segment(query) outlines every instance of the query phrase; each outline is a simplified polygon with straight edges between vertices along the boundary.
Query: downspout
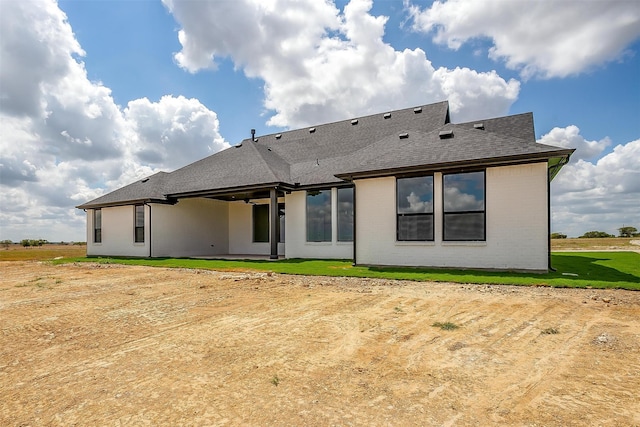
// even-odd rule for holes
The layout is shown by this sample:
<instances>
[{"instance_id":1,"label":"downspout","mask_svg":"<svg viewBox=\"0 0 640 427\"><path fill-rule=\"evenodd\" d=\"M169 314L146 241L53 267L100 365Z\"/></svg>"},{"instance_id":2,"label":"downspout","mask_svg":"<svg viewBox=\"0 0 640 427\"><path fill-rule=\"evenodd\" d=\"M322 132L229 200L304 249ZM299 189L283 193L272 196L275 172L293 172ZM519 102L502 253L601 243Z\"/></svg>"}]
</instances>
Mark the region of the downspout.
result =
<instances>
[{"instance_id":1,"label":"downspout","mask_svg":"<svg viewBox=\"0 0 640 427\"><path fill-rule=\"evenodd\" d=\"M279 219L278 212L277 187L275 187L270 189L270 260L278 260L278 242L277 223Z\"/></svg>"},{"instance_id":2,"label":"downspout","mask_svg":"<svg viewBox=\"0 0 640 427\"><path fill-rule=\"evenodd\" d=\"M151 204L144 203L149 207L149 258L152 258L152 225L151 208Z\"/></svg>"},{"instance_id":3,"label":"downspout","mask_svg":"<svg viewBox=\"0 0 640 427\"><path fill-rule=\"evenodd\" d=\"M353 259L352 266L356 267L357 263L357 248L356 229L357 231L356 222L356 217L357 219L356 210L356 188L355 183L352 179L353 187Z\"/></svg>"}]
</instances>

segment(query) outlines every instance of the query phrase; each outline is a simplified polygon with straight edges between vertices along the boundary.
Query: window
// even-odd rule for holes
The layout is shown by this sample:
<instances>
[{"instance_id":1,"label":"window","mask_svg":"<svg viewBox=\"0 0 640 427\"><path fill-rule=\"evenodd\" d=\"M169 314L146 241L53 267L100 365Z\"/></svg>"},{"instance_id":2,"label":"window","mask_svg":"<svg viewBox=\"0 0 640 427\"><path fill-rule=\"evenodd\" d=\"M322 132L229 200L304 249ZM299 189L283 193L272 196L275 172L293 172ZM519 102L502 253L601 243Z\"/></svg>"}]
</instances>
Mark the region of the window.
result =
<instances>
[{"instance_id":1,"label":"window","mask_svg":"<svg viewBox=\"0 0 640 427\"><path fill-rule=\"evenodd\" d=\"M253 242L269 242L269 204L261 204L259 205L253 205Z\"/></svg>"},{"instance_id":2,"label":"window","mask_svg":"<svg viewBox=\"0 0 640 427\"><path fill-rule=\"evenodd\" d=\"M93 227L94 229L93 238L94 243L101 243L102 239L101 231L102 229L101 213L101 209L94 209L93 214Z\"/></svg>"},{"instance_id":3,"label":"window","mask_svg":"<svg viewBox=\"0 0 640 427\"><path fill-rule=\"evenodd\" d=\"M134 225L135 229L134 234L134 243L144 243L145 239L144 234L145 234L144 229L145 218L144 209L144 205L135 205L135 214Z\"/></svg>"},{"instance_id":4,"label":"window","mask_svg":"<svg viewBox=\"0 0 640 427\"><path fill-rule=\"evenodd\" d=\"M418 176L420 177L397 178L397 241L432 241L434 237L433 202L433 176Z\"/></svg>"},{"instance_id":5,"label":"window","mask_svg":"<svg viewBox=\"0 0 640 427\"><path fill-rule=\"evenodd\" d=\"M478 172L447 174L443 175L443 201L444 205L443 224L443 240L448 241L485 241L485 171Z\"/></svg>"},{"instance_id":6,"label":"window","mask_svg":"<svg viewBox=\"0 0 640 427\"><path fill-rule=\"evenodd\" d=\"M253 205L253 242L260 243L270 241L270 229L269 225L270 221L269 217L270 213L269 208L270 204L262 204L258 205ZM278 203L278 221L276 225L278 237L278 242L284 242L284 223L285 207L284 203Z\"/></svg>"},{"instance_id":7,"label":"window","mask_svg":"<svg viewBox=\"0 0 640 427\"><path fill-rule=\"evenodd\" d=\"M312 191L308 191L306 198L306 206L307 242L328 242L332 241L331 208L331 190Z\"/></svg>"},{"instance_id":8,"label":"window","mask_svg":"<svg viewBox=\"0 0 640 427\"><path fill-rule=\"evenodd\" d=\"M338 188L337 192L338 200L338 235L337 237L338 241L350 242L353 241L354 217L354 212L353 208L354 204L354 193L353 188Z\"/></svg>"}]
</instances>

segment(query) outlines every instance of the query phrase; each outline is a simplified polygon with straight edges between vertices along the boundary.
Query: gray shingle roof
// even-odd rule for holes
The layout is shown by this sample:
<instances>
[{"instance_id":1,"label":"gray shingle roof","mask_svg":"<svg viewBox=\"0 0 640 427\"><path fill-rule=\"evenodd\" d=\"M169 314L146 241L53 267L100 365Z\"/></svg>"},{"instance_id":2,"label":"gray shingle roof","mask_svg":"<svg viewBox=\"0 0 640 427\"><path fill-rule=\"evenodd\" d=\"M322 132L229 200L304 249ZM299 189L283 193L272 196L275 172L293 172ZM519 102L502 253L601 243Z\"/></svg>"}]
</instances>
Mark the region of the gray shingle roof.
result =
<instances>
[{"instance_id":1,"label":"gray shingle roof","mask_svg":"<svg viewBox=\"0 0 640 427\"><path fill-rule=\"evenodd\" d=\"M170 174L172 179L167 183L166 194L181 194L199 192L214 189L234 188L260 185L270 183L289 182L289 165L272 151L265 147L249 141L245 141L240 145L227 149L177 170Z\"/></svg>"},{"instance_id":2,"label":"gray shingle roof","mask_svg":"<svg viewBox=\"0 0 640 427\"><path fill-rule=\"evenodd\" d=\"M379 141L342 160L341 171L336 174L341 177L354 176L380 176L386 173L395 173L402 169L413 170L430 170L492 164L508 164L521 162L544 161L551 157L558 156L565 150L521 139L459 125L448 124L431 132L409 131L407 137L402 139L395 135ZM440 138L440 131L453 131L453 136L449 138Z\"/></svg>"},{"instance_id":3,"label":"gray shingle roof","mask_svg":"<svg viewBox=\"0 0 640 427\"><path fill-rule=\"evenodd\" d=\"M87 208L132 203L138 201L167 202L180 197L237 192L242 189L272 186L296 187L317 186L340 183L352 176L377 176L412 170L484 164L539 161L560 157L567 157L574 151L535 143L532 113L457 124L450 124L447 101L419 107L404 109L315 126L313 133L307 128L257 137L255 141L247 139L240 144L193 163L170 173L161 172L150 177L146 182L138 181L78 207ZM441 139L439 133L444 130L453 130L453 138ZM398 138L400 133L408 133L408 138ZM473 127L482 122L482 130Z\"/></svg>"},{"instance_id":4,"label":"gray shingle roof","mask_svg":"<svg viewBox=\"0 0 640 427\"><path fill-rule=\"evenodd\" d=\"M385 112L358 118L357 124L351 124L354 118L338 122L314 126L315 130L312 134L308 128L282 132L280 138L276 140L276 134L262 136L258 138L258 144L269 146L284 160L291 165L350 154L386 136L411 129L427 131L443 125L448 122L448 104L446 101L420 107L421 113L414 112L414 108L392 111L389 118L384 118ZM243 144L252 140L248 139Z\"/></svg>"},{"instance_id":5,"label":"gray shingle roof","mask_svg":"<svg viewBox=\"0 0 640 427\"><path fill-rule=\"evenodd\" d=\"M171 175L163 171L158 173L120 188L109 193L84 204L77 206L77 208L82 209L105 206L113 206L138 203L150 202L167 203L166 191L167 179Z\"/></svg>"},{"instance_id":6,"label":"gray shingle roof","mask_svg":"<svg viewBox=\"0 0 640 427\"><path fill-rule=\"evenodd\" d=\"M533 117L533 113L524 113L515 115L489 119L479 120L471 122L458 124L460 126L473 129L475 124L481 124L487 132L491 132L505 136L517 138L529 142L536 142Z\"/></svg>"}]
</instances>

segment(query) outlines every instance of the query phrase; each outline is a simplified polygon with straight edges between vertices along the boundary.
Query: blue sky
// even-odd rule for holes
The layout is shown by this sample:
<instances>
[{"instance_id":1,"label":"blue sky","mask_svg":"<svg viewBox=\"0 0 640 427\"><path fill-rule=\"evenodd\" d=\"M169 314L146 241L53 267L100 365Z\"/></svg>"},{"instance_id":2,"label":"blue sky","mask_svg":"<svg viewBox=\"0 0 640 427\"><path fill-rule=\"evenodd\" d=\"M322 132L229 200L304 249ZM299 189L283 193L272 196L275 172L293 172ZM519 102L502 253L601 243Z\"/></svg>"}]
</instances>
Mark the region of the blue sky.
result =
<instances>
[{"instance_id":1,"label":"blue sky","mask_svg":"<svg viewBox=\"0 0 640 427\"><path fill-rule=\"evenodd\" d=\"M452 0L440 3L409 1L381 1L321 2L316 0L228 1L33 1L0 0L0 239L44 238L53 241L85 240L85 217L74 206L159 170L170 171L242 141L254 127L260 134L449 99L453 122L533 111L538 141L577 149L572 161L552 183L552 229L575 237L593 229L615 233L623 224L640 228L640 4L635 1L586 0L557 2Z\"/></svg>"}]
</instances>

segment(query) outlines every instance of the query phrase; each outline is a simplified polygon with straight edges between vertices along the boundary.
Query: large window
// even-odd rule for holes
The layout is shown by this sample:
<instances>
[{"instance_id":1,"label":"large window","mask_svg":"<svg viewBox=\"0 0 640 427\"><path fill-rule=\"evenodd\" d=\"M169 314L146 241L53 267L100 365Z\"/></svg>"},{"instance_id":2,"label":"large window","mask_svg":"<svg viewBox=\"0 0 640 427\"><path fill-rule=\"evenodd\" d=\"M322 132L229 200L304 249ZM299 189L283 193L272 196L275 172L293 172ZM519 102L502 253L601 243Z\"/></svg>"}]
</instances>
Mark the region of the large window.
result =
<instances>
[{"instance_id":1,"label":"large window","mask_svg":"<svg viewBox=\"0 0 640 427\"><path fill-rule=\"evenodd\" d=\"M145 232L144 231L145 216L144 211L144 205L135 205L135 214L134 225L135 229L134 234L134 243L144 243L145 238L144 237Z\"/></svg>"},{"instance_id":2,"label":"large window","mask_svg":"<svg viewBox=\"0 0 640 427\"><path fill-rule=\"evenodd\" d=\"M307 242L328 242L332 241L331 208L331 190L311 191L307 191L306 203Z\"/></svg>"},{"instance_id":3,"label":"large window","mask_svg":"<svg viewBox=\"0 0 640 427\"><path fill-rule=\"evenodd\" d=\"M443 177L443 201L444 205L443 224L443 240L448 241L485 241L485 171L478 172L446 174Z\"/></svg>"},{"instance_id":4,"label":"large window","mask_svg":"<svg viewBox=\"0 0 640 427\"><path fill-rule=\"evenodd\" d=\"M93 214L93 239L94 243L102 243L102 220L101 209L94 209Z\"/></svg>"},{"instance_id":5,"label":"large window","mask_svg":"<svg viewBox=\"0 0 640 427\"><path fill-rule=\"evenodd\" d=\"M433 176L422 176L418 177L397 178L397 241L432 241L434 237L433 202Z\"/></svg>"},{"instance_id":6,"label":"large window","mask_svg":"<svg viewBox=\"0 0 640 427\"><path fill-rule=\"evenodd\" d=\"M262 204L258 205L253 205L253 242L270 242L270 229L269 225L270 221L269 217L270 213L270 204ZM284 223L285 207L284 203L278 203L278 222L276 223L278 238L278 242L284 242Z\"/></svg>"},{"instance_id":7,"label":"large window","mask_svg":"<svg viewBox=\"0 0 640 427\"><path fill-rule=\"evenodd\" d=\"M338 241L350 242L353 241L354 219L354 193L353 188L340 188L337 190L338 202Z\"/></svg>"}]
</instances>

